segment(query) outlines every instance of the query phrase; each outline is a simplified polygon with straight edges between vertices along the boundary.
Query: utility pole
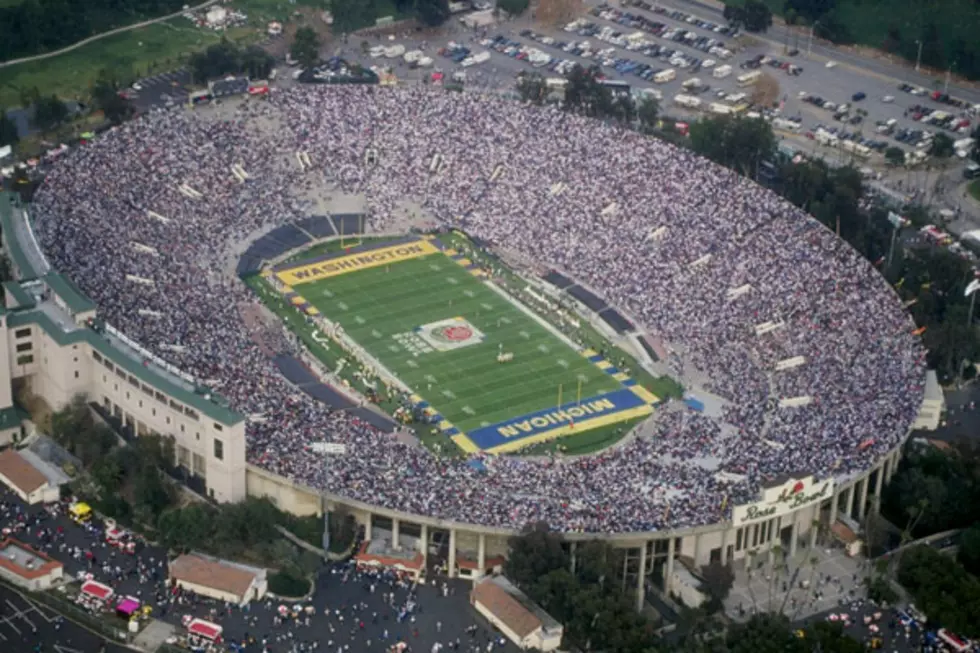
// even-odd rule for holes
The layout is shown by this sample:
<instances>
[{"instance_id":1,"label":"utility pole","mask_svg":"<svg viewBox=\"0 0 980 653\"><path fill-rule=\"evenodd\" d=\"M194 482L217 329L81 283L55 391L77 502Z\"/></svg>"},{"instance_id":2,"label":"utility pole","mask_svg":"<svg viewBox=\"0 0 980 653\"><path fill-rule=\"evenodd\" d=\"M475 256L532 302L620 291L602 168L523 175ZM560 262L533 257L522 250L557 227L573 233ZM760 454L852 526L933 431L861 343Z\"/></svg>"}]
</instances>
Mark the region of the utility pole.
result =
<instances>
[{"instance_id":1,"label":"utility pole","mask_svg":"<svg viewBox=\"0 0 980 653\"><path fill-rule=\"evenodd\" d=\"M310 449L315 452L324 455L324 461L325 477L329 477L329 472L330 458L335 455L345 455L347 450L345 444L329 442L315 442L310 445ZM330 542L329 517L329 513L325 501L323 508L324 522L323 547L325 555L329 552Z\"/></svg>"},{"instance_id":2,"label":"utility pole","mask_svg":"<svg viewBox=\"0 0 980 653\"><path fill-rule=\"evenodd\" d=\"M807 50L807 58L809 59L811 55L812 49L812 44L814 33L815 28L818 23L819 25L819 20L811 24L809 31Z\"/></svg>"},{"instance_id":3,"label":"utility pole","mask_svg":"<svg viewBox=\"0 0 980 653\"><path fill-rule=\"evenodd\" d=\"M918 72L920 71L921 56L922 52L923 43L921 40L917 40L916 42L918 46L916 63L915 66L915 71Z\"/></svg>"}]
</instances>

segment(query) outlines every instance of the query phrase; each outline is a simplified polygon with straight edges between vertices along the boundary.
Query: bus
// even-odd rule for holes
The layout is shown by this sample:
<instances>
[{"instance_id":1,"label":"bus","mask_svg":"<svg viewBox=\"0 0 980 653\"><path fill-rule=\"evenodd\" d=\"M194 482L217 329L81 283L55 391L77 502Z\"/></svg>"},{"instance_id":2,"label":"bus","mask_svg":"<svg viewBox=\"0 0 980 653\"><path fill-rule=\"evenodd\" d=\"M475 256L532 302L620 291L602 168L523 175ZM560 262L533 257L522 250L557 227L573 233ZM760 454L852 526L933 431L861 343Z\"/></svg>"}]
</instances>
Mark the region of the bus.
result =
<instances>
[{"instance_id":1,"label":"bus","mask_svg":"<svg viewBox=\"0 0 980 653\"><path fill-rule=\"evenodd\" d=\"M966 653L971 650L971 644L961 639L954 634L943 628L940 628L937 633L939 639L955 653Z\"/></svg>"},{"instance_id":2,"label":"bus","mask_svg":"<svg viewBox=\"0 0 980 653\"><path fill-rule=\"evenodd\" d=\"M737 85L740 87L745 87L753 85L761 78L761 72L757 71L753 71L739 76L737 79Z\"/></svg>"}]
</instances>

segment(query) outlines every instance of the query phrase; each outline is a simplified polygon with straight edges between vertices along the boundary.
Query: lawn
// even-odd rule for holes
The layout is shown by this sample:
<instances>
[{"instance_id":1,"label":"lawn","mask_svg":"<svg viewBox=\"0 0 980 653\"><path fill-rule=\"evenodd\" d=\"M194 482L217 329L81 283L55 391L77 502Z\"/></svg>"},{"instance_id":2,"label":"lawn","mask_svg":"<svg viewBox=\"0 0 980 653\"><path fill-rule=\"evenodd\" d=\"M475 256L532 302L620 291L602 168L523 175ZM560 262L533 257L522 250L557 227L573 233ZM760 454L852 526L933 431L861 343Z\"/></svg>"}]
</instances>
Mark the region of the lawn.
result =
<instances>
[{"instance_id":1,"label":"lawn","mask_svg":"<svg viewBox=\"0 0 980 653\"><path fill-rule=\"evenodd\" d=\"M556 406L561 392L563 404L577 399L580 383L582 399L619 389L619 383L596 367L549 331L441 252L387 266L376 267L298 286L296 290L322 313L342 325L346 333L457 428L464 432ZM481 342L445 351L413 352L417 327L460 316L486 336ZM513 360L504 364L497 361L499 352L513 353Z\"/></svg>"},{"instance_id":2,"label":"lawn","mask_svg":"<svg viewBox=\"0 0 980 653\"><path fill-rule=\"evenodd\" d=\"M18 106L20 102L20 89L36 87L44 94L54 93L65 99L87 100L89 89L103 67L118 71L120 78L135 77L172 70L181 66L189 54L219 41L222 36L215 32L198 28L182 17L108 37L59 56L0 69L0 106ZM247 37L253 31L249 29L230 30L225 34L232 39Z\"/></svg>"},{"instance_id":3,"label":"lawn","mask_svg":"<svg viewBox=\"0 0 980 653\"><path fill-rule=\"evenodd\" d=\"M972 197L979 201L980 201L980 179L978 179L973 181L968 185L968 189Z\"/></svg>"}]
</instances>

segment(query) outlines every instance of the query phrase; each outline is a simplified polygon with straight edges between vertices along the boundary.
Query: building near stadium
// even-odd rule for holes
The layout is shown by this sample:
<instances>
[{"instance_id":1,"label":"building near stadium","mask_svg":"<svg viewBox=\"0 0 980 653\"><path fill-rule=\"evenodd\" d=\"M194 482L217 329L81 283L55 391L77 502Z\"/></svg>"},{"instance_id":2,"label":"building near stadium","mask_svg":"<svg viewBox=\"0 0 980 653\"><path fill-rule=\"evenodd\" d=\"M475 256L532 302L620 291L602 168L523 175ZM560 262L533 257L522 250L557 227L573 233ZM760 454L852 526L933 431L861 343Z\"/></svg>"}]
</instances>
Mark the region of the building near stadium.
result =
<instances>
[{"instance_id":1,"label":"building near stadium","mask_svg":"<svg viewBox=\"0 0 980 653\"><path fill-rule=\"evenodd\" d=\"M238 501L248 496L267 497L281 508L299 515L321 515L343 506L364 528L363 565L410 559L420 574L435 559L451 574L480 581L500 566L517 523L491 527L476 506L452 520L434 517L422 499L404 510L320 489L273 472L247 446L246 433L265 418L260 414L243 414L233 409L212 379L195 378L148 350L104 319L113 312L97 305L65 275L82 272L53 269L38 243L28 211L10 194L0 194L0 227L17 280L5 284L0 330L8 345L0 348L0 412L14 410L14 388L25 389L57 409L81 393L132 436L161 433L174 438L176 460L191 488L217 501ZM801 468L752 486L754 496L719 496L715 520L682 519L683 502L663 502L662 530L603 532L587 526L563 533L573 560L579 543L599 538L625 551L624 575L635 583L638 606L643 604L648 578L662 579L667 592L686 580L678 568L741 560L752 554L772 555L777 545L791 554L815 544L819 531L831 529L841 515L860 523L878 504L883 486L896 470L906 435L894 442L861 441L859 451L870 450L860 464L828 475ZM303 323L316 323L324 297L341 267L355 266L378 276L409 248L433 244L419 234L392 236L393 252L366 248L350 256L279 267L286 259L317 243L357 232L358 216L338 215L309 217L267 229L247 247L238 262L238 276L265 276L291 305L304 312ZM532 434L593 416L610 406L650 413L658 406L630 389L628 379L595 352L581 352L587 364L603 370L595 378L598 395L608 400L573 415L567 405L575 392L566 387L544 405L485 424L448 396L437 401L421 396L444 418L457 407L460 413L432 425L448 438L474 444L476 459L518 434ZM296 391L290 400L346 403L343 411L398 437L398 424L351 399L351 389L332 386L310 355L274 355L275 365ZM633 328L636 320L564 272L548 269L542 278L617 334L660 358L670 353L656 335ZM491 329L469 316L450 314L399 332L420 351L442 347L460 354L476 350L482 335L491 338ZM694 275L723 254L709 250L694 252L688 265ZM206 189L181 183L173 193L179 201L198 202ZM772 396L781 408L806 407L810 396ZM147 224L163 230L177 220L147 210ZM774 317L751 327L759 338L784 325ZM127 271L124 281L137 291L155 281ZM726 291L730 302L753 291L748 280ZM145 257L158 257L160 252L140 241L125 245ZM360 325L354 312L342 326L344 331L370 330L370 322ZM458 253L448 255L457 275L471 272ZM777 370L792 370L805 366L797 357L779 360ZM503 164L492 164L486 185L506 175ZM669 237L671 225L650 230L649 242ZM706 397L686 396L691 411L705 410ZM384 151L363 151L365 165L376 165ZM715 483L739 482L738 474L720 471ZM297 152L296 160L301 171L311 166L309 153ZM574 193L575 189L556 183L548 197ZM244 189L248 183L239 163L230 172ZM932 424L941 393L924 407ZM615 220L618 208L615 201L603 210L603 219ZM638 485L632 491L652 498L656 488ZM586 512L573 497L561 509ZM773 442L770 455L777 460L784 444ZM262 178L255 161L248 163L249 175ZM151 344L157 351L182 344L169 342ZM141 307L153 320L170 317ZM431 165L435 175L443 165L435 156ZM502 358L487 365L511 365Z\"/></svg>"}]
</instances>

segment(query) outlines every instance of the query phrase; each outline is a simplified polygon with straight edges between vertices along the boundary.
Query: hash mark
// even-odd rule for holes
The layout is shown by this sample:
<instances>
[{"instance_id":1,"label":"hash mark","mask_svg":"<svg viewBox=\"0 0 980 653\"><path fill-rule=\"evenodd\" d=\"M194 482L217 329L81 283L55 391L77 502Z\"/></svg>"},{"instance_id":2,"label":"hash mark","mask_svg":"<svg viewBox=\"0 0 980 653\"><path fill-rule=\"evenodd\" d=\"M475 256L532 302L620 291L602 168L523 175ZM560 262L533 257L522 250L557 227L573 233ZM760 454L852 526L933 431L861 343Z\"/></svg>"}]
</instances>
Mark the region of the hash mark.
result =
<instances>
[{"instance_id":1,"label":"hash mark","mask_svg":"<svg viewBox=\"0 0 980 653\"><path fill-rule=\"evenodd\" d=\"M383 334L375 329L372 329L371 333L373 337L378 338L384 337L383 336Z\"/></svg>"},{"instance_id":2,"label":"hash mark","mask_svg":"<svg viewBox=\"0 0 980 653\"><path fill-rule=\"evenodd\" d=\"M321 294L323 296L328 298L332 298L335 294L328 289L324 289Z\"/></svg>"},{"instance_id":3,"label":"hash mark","mask_svg":"<svg viewBox=\"0 0 980 653\"><path fill-rule=\"evenodd\" d=\"M557 364L561 367L565 369L569 369L569 363L564 359L557 359Z\"/></svg>"},{"instance_id":4,"label":"hash mark","mask_svg":"<svg viewBox=\"0 0 980 653\"><path fill-rule=\"evenodd\" d=\"M354 321L358 324L362 325L366 323L366 320L359 316L355 316Z\"/></svg>"},{"instance_id":5,"label":"hash mark","mask_svg":"<svg viewBox=\"0 0 980 653\"><path fill-rule=\"evenodd\" d=\"M349 308L347 304L341 301L337 303L338 308L345 311Z\"/></svg>"},{"instance_id":6,"label":"hash mark","mask_svg":"<svg viewBox=\"0 0 980 653\"><path fill-rule=\"evenodd\" d=\"M471 298L475 297L475 293L471 290L470 289L466 289L465 291L464 289L464 295L465 295L470 298Z\"/></svg>"},{"instance_id":7,"label":"hash mark","mask_svg":"<svg viewBox=\"0 0 980 653\"><path fill-rule=\"evenodd\" d=\"M470 407L471 406L464 406L462 409L463 412L469 415L475 415L475 410Z\"/></svg>"},{"instance_id":8,"label":"hash mark","mask_svg":"<svg viewBox=\"0 0 980 653\"><path fill-rule=\"evenodd\" d=\"M428 266L434 271L439 271L441 270L441 266L437 265L439 264L432 263Z\"/></svg>"},{"instance_id":9,"label":"hash mark","mask_svg":"<svg viewBox=\"0 0 980 653\"><path fill-rule=\"evenodd\" d=\"M589 379L588 379L587 375L583 374L579 374L578 376L577 374L577 379L583 383L588 382Z\"/></svg>"},{"instance_id":10,"label":"hash mark","mask_svg":"<svg viewBox=\"0 0 980 653\"><path fill-rule=\"evenodd\" d=\"M418 369L418 365L414 360L410 359L409 358L406 362L406 364L410 367L414 369Z\"/></svg>"},{"instance_id":11,"label":"hash mark","mask_svg":"<svg viewBox=\"0 0 980 653\"><path fill-rule=\"evenodd\" d=\"M397 352L401 351L401 349L398 345L394 344L389 344L388 349L392 352Z\"/></svg>"},{"instance_id":12,"label":"hash mark","mask_svg":"<svg viewBox=\"0 0 980 653\"><path fill-rule=\"evenodd\" d=\"M481 303L481 307L485 310L493 310L493 306L487 303ZM506 323L509 323L509 320L507 320ZM504 319L503 317L502 320Z\"/></svg>"},{"instance_id":13,"label":"hash mark","mask_svg":"<svg viewBox=\"0 0 980 653\"><path fill-rule=\"evenodd\" d=\"M451 390L447 389L442 391L442 394L446 397L450 399L454 399L457 397L456 396Z\"/></svg>"},{"instance_id":14,"label":"hash mark","mask_svg":"<svg viewBox=\"0 0 980 653\"><path fill-rule=\"evenodd\" d=\"M448 277L450 278L447 278L447 282L452 285L456 285L460 282L458 280L452 277Z\"/></svg>"},{"instance_id":15,"label":"hash mark","mask_svg":"<svg viewBox=\"0 0 980 653\"><path fill-rule=\"evenodd\" d=\"M502 316L499 318L499 322L503 324L508 324L508 325L512 323L510 319L506 316Z\"/></svg>"},{"instance_id":16,"label":"hash mark","mask_svg":"<svg viewBox=\"0 0 980 653\"><path fill-rule=\"evenodd\" d=\"M429 374L426 374L423 379L429 383L436 383L436 379L433 375Z\"/></svg>"},{"instance_id":17,"label":"hash mark","mask_svg":"<svg viewBox=\"0 0 980 653\"><path fill-rule=\"evenodd\" d=\"M486 427L490 425L490 423L486 421L482 421L481 423L481 427Z\"/></svg>"},{"instance_id":18,"label":"hash mark","mask_svg":"<svg viewBox=\"0 0 980 653\"><path fill-rule=\"evenodd\" d=\"M518 332L520 336L525 339L528 340L530 339L530 335L527 331L522 330Z\"/></svg>"}]
</instances>

